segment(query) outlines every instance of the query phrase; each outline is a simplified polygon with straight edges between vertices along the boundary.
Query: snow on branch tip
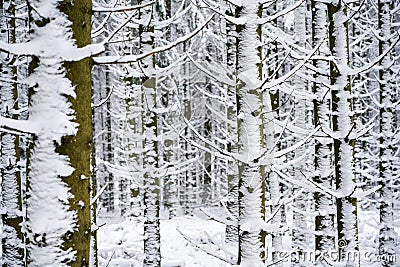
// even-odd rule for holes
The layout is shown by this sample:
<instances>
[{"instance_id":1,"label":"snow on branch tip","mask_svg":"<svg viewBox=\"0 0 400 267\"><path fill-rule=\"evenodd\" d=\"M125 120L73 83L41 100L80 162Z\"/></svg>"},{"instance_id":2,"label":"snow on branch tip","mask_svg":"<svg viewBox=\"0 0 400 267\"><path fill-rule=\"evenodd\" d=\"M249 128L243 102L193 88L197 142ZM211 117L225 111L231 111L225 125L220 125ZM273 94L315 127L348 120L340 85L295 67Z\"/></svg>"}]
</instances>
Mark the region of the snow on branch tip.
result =
<instances>
[{"instance_id":1,"label":"snow on branch tip","mask_svg":"<svg viewBox=\"0 0 400 267\"><path fill-rule=\"evenodd\" d=\"M101 53L105 50L105 46L102 44L90 44L83 47L79 48L72 44L61 40L59 42L56 40L50 43L46 43L46 50L42 49L43 45L42 40L33 40L29 42L23 43L14 43L10 44L0 40L0 52L10 53L11 54L21 56L27 56L50 57L58 57L65 61L79 61L85 58L91 57L97 55Z\"/></svg>"},{"instance_id":2,"label":"snow on branch tip","mask_svg":"<svg viewBox=\"0 0 400 267\"><path fill-rule=\"evenodd\" d=\"M92 8L92 11L95 12L123 12L135 10L147 7L152 5L156 2L154 1L152 1L150 2L138 5L127 6L111 7L103 7L97 6Z\"/></svg>"}]
</instances>

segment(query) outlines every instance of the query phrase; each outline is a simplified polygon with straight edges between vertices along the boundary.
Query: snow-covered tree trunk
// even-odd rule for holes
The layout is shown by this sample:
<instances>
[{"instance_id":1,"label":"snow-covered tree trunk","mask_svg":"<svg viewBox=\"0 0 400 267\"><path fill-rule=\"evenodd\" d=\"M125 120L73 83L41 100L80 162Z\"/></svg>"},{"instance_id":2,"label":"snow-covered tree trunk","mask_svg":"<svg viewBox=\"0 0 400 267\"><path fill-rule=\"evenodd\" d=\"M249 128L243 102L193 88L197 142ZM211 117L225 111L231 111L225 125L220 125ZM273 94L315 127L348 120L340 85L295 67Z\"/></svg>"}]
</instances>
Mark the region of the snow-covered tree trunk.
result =
<instances>
[{"instance_id":1,"label":"snow-covered tree trunk","mask_svg":"<svg viewBox=\"0 0 400 267\"><path fill-rule=\"evenodd\" d=\"M68 234L69 240L74 229L74 213L69 210L68 200L71 196L68 188L62 177L68 177L74 170L69 164L68 158L57 153L54 142L60 143L63 136L75 134L75 124L71 122L72 109L65 96L75 96L71 82L65 77L66 69L62 66L63 60L58 56L49 52L37 57L37 65L29 79L35 88L35 92L31 98L29 120L35 120L40 128L34 141L34 146L30 160L29 182L27 204L27 258L28 266L66 266L75 257L71 248L67 251L63 249L64 243L63 239ZM36 25L31 25L35 32L31 41L47 42L48 38L53 38L63 44L69 42L70 33L64 25L69 25L68 19L58 10L57 3L32 1L36 12L42 12L43 16L38 16L31 11L32 17Z\"/></svg>"},{"instance_id":2,"label":"snow-covered tree trunk","mask_svg":"<svg viewBox=\"0 0 400 267\"><path fill-rule=\"evenodd\" d=\"M102 153L104 157L104 162L102 165L104 173L101 174L104 176L104 182L108 184L105 191L106 201L104 205L108 211L114 211L117 205L115 199L119 192L116 186L116 180L111 170L109 170L111 165L114 163L113 158L113 154L114 152L112 148L113 144L112 120L111 99L106 102L103 108L102 117L103 130L105 131L103 140L102 144L103 148ZM104 79L106 80L101 81L103 91L102 98L106 98L111 93L112 83L114 82L112 72L112 66L104 66ZM116 120L114 117L114 124ZM118 210L122 213L121 209Z\"/></svg>"},{"instance_id":3,"label":"snow-covered tree trunk","mask_svg":"<svg viewBox=\"0 0 400 267\"><path fill-rule=\"evenodd\" d=\"M161 266L160 239L160 216L159 218L160 207L159 198L160 184L158 174L158 142L157 138L158 134L157 127L156 94L155 61L154 56L150 56L141 61L140 65L142 72L142 92L143 114L143 133L144 137L143 146L143 168L144 172L143 176L144 192L143 198L144 200L144 214L145 218L144 227L144 252L145 256L143 265L147 267L156 267ZM154 13L154 7L146 9L140 11L141 24L139 26L140 46L141 54L150 51L154 48Z\"/></svg>"},{"instance_id":4,"label":"snow-covered tree trunk","mask_svg":"<svg viewBox=\"0 0 400 267\"><path fill-rule=\"evenodd\" d=\"M324 193L319 192L315 192L314 196L315 204L315 209L317 214L315 218L315 231L316 229L315 242L316 256L334 246L334 239L335 235L334 228L334 217L336 212L333 206L334 203L332 197ZM314 74L313 92L314 96L313 118L315 127L322 126L329 129L331 125L330 112L330 96L324 84L329 84L328 75L330 71L329 62L324 60L314 59L313 64L317 70ZM316 138L314 151L315 155L314 160L315 174L313 178L315 182L320 184L327 188L331 188L333 178L331 174L332 168L332 137L320 137ZM329 50L327 38L328 33L327 16L327 8L326 4L316 1L312 1L312 30L313 46L317 46L321 43L318 54L322 57L327 56Z\"/></svg>"},{"instance_id":5,"label":"snow-covered tree trunk","mask_svg":"<svg viewBox=\"0 0 400 267\"><path fill-rule=\"evenodd\" d=\"M227 170L228 194L227 207L229 214L232 217L228 220L233 223L226 226L226 242L231 245L237 244L239 235L237 223L239 211L238 204L238 164L233 160L229 160ZM227 115L228 125L227 125L229 137L227 145L227 151L231 153L237 153L237 145L238 139L237 135L236 104L236 88L230 85L226 86L227 92ZM235 35L236 25L225 20L226 36L226 62L228 69L233 71L229 73L234 78L236 74L235 70L237 66L236 61L236 39ZM226 9L225 13L230 16L237 17L236 7L231 6L226 2L224 0L222 4Z\"/></svg>"},{"instance_id":6,"label":"snow-covered tree trunk","mask_svg":"<svg viewBox=\"0 0 400 267\"><path fill-rule=\"evenodd\" d=\"M1 191L2 226L2 261L4 266L23 266L24 255L23 236L21 225L23 221L22 205L21 174L20 170L21 166L20 161L20 137L12 133L1 133L0 138L0 155ZM18 74L17 64L18 58L12 54L0 53L0 69L1 77L6 80L0 82L0 115L7 118L19 119L18 90L18 86L17 82ZM16 3L12 2L6 3L0 2L0 39L5 42L10 43L15 43L17 38L16 23Z\"/></svg>"},{"instance_id":7,"label":"snow-covered tree trunk","mask_svg":"<svg viewBox=\"0 0 400 267\"><path fill-rule=\"evenodd\" d=\"M379 89L379 183L382 187L379 192L380 194L380 204L379 208L380 214L379 249L379 255L396 255L396 244L398 236L394 230L394 201L398 201L395 196L395 183L399 177L398 170L396 164L400 159L396 155L396 151L399 141L395 134L398 130L396 118L395 114L398 103L398 99L396 99L396 78L392 68L394 51L392 49L379 63L378 73ZM379 55L383 54L390 46L392 41L390 39L394 32L391 11L394 8L391 0L378 0L378 7L379 43L378 45ZM384 262L382 266L389 266L393 263Z\"/></svg>"},{"instance_id":8,"label":"snow-covered tree trunk","mask_svg":"<svg viewBox=\"0 0 400 267\"><path fill-rule=\"evenodd\" d=\"M283 251L283 244L282 240L283 234L279 228L285 220L285 207L283 203L280 203L282 197L282 193L284 185L281 183L277 173L273 171L266 172L266 212L265 216L268 218L272 217L270 223L274 226L275 230L270 233L271 239L271 256L267 262L268 264L275 263L278 267L282 265L280 253ZM265 147L266 151L275 151L281 149L281 143L277 139L278 135L275 129L274 120L279 119L279 115L282 111L280 105L280 88L277 86L264 93L264 125ZM265 66L269 79L277 79L281 71L278 69L280 64L278 44L275 37L268 36L268 32L266 32L265 42L267 42L265 54ZM266 8L265 12L267 16L273 16L277 11L277 4L273 3ZM279 23L278 19L275 19L264 26L277 27ZM271 155L266 155L273 158L273 152Z\"/></svg>"},{"instance_id":9,"label":"snow-covered tree trunk","mask_svg":"<svg viewBox=\"0 0 400 267\"><path fill-rule=\"evenodd\" d=\"M27 246L27 266L88 266L89 260L91 229L90 204L90 156L92 149L91 77L91 60L87 58L94 51L76 48L90 44L91 18L91 1L81 1L74 4L55 1L29 1L31 23L30 43L22 45L27 53L34 55L36 64L32 67L33 72L27 80L34 92L32 96L28 122L35 134L33 150L31 154L28 178L28 192L26 216ZM72 25L72 32L68 27Z\"/></svg>"},{"instance_id":10,"label":"snow-covered tree trunk","mask_svg":"<svg viewBox=\"0 0 400 267\"><path fill-rule=\"evenodd\" d=\"M89 267L98 267L98 237L97 232L98 228L97 221L97 201L94 201L90 207L91 213L91 229L90 248L90 252ZM91 158L91 173L90 182L91 194L90 198L91 202L95 199L98 191L97 188L97 184L95 172L96 165L95 156L95 149L93 144Z\"/></svg>"},{"instance_id":11,"label":"snow-covered tree trunk","mask_svg":"<svg viewBox=\"0 0 400 267\"><path fill-rule=\"evenodd\" d=\"M338 233L337 236L339 249L339 256L342 261L347 261L348 266L359 266L359 261L346 258L347 252L353 252L358 251L358 234L357 201L352 195L356 186L355 182L353 152L354 140L352 137L352 133L354 126L352 110L352 103L351 88L348 71L349 50L348 43L348 19L346 9L346 4L340 0L339 1L328 4L329 36L329 43L331 54L334 57L330 64L330 71L332 106L332 130L334 157L334 162L336 187L340 195L336 198L337 216L336 220Z\"/></svg>"},{"instance_id":12,"label":"snow-covered tree trunk","mask_svg":"<svg viewBox=\"0 0 400 267\"><path fill-rule=\"evenodd\" d=\"M196 171L196 166L192 162L191 167L186 169L182 174L182 179L180 188L181 194L181 204L184 208L184 214L191 214L193 211L193 206L195 202L195 198L194 191L196 184L195 185ZM191 74L190 64L183 64L183 70L182 101L183 107L181 107L184 118L189 122L191 122L193 113L192 92L192 87L190 78ZM194 153L194 149L191 144L189 140L193 140L192 131L186 126L184 130L184 135L187 140L183 140L183 153L185 156L184 160L190 161L195 157ZM186 53L187 52L190 41L188 41L183 43L183 52Z\"/></svg>"},{"instance_id":13,"label":"snow-covered tree trunk","mask_svg":"<svg viewBox=\"0 0 400 267\"><path fill-rule=\"evenodd\" d=\"M293 214L293 247L298 249L301 251L307 251L309 243L307 241L308 232L307 227L307 201L308 193L304 192L293 200L295 208ZM298 75L294 83L295 89L301 96L296 98L294 112L295 118L295 125L302 129L306 129L307 124L306 117L306 98L302 97L306 95L307 83L301 78L305 73L305 69L301 68L297 71ZM294 36L295 42L300 48L306 48L306 14L307 12L305 2L294 10L294 16L297 20L294 22L295 38ZM300 181L304 179L303 174L306 168L306 163L307 159L305 155L307 148L305 144L294 151L294 155L295 159L303 158L298 163L294 165L294 177ZM296 143L302 141L305 136L299 135L295 138ZM296 262L295 266L304 266L303 262Z\"/></svg>"},{"instance_id":14,"label":"snow-covered tree trunk","mask_svg":"<svg viewBox=\"0 0 400 267\"><path fill-rule=\"evenodd\" d=\"M265 196L264 167L260 166L264 145L263 112L263 94L259 89L261 82L262 74L261 55L261 28L258 21L262 11L259 2L255 0L243 2L238 15L238 19L242 24L237 26L238 35L237 48L237 64L238 72L237 101L238 145L238 154L240 158L239 167L239 254L238 263L242 266L262 266L265 249L265 233L263 229L265 216Z\"/></svg>"}]
</instances>

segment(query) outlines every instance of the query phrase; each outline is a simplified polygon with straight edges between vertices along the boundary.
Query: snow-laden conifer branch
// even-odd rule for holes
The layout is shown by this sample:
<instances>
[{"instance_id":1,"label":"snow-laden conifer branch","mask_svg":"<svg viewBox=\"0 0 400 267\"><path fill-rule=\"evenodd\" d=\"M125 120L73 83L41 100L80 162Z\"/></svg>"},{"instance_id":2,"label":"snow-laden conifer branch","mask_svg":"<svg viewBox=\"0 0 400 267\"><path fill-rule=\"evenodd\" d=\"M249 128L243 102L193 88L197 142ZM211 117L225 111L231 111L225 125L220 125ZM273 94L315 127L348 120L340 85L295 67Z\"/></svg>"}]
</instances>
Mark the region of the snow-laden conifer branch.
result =
<instances>
[{"instance_id":1,"label":"snow-laden conifer branch","mask_svg":"<svg viewBox=\"0 0 400 267\"><path fill-rule=\"evenodd\" d=\"M267 79L263 82L259 88L262 92L263 92L274 87L279 85L287 80L291 77L296 74L297 71L305 65L307 61L311 59L314 54L318 51L319 47L323 44L324 40L320 42L304 60L298 64L292 69L289 72L277 79L274 79L270 81Z\"/></svg>"},{"instance_id":2,"label":"snow-laden conifer branch","mask_svg":"<svg viewBox=\"0 0 400 267\"><path fill-rule=\"evenodd\" d=\"M3 132L13 131L21 133L34 134L38 133L37 132L36 125L32 124L30 121L22 120L18 120L0 116L0 131Z\"/></svg>"},{"instance_id":3,"label":"snow-laden conifer branch","mask_svg":"<svg viewBox=\"0 0 400 267\"><path fill-rule=\"evenodd\" d=\"M55 57L60 58L65 61L79 61L86 58L101 54L105 49L104 45L100 44L91 44L81 48L79 48L75 45L69 42L65 43L58 40L53 40L50 42L47 40L33 39L28 42L24 43L18 43L10 44L0 40L0 51L11 54L21 56L25 56L48 57L46 58ZM47 49L43 49L44 46Z\"/></svg>"},{"instance_id":4,"label":"snow-laden conifer branch","mask_svg":"<svg viewBox=\"0 0 400 267\"><path fill-rule=\"evenodd\" d=\"M291 146L287 148L275 152L275 157L280 157L284 155L293 151L298 148L304 144L318 132L321 128L321 126L317 126L316 128L309 133L309 135L302 140Z\"/></svg>"},{"instance_id":5,"label":"snow-laden conifer branch","mask_svg":"<svg viewBox=\"0 0 400 267\"><path fill-rule=\"evenodd\" d=\"M180 6L174 14L173 16L164 20L159 21L155 21L154 24L155 29L161 29L167 27L168 27L175 21L176 21L188 13L188 11L192 9L193 7L193 2L190 2L187 6L185 5L186 1L182 1L181 5Z\"/></svg>"},{"instance_id":6,"label":"snow-laden conifer branch","mask_svg":"<svg viewBox=\"0 0 400 267\"><path fill-rule=\"evenodd\" d=\"M102 100L98 103L96 104L92 103L92 109L93 109L97 108L101 106L109 100L114 90L114 86L112 86L110 91L109 91L107 96Z\"/></svg>"},{"instance_id":7,"label":"snow-laden conifer branch","mask_svg":"<svg viewBox=\"0 0 400 267\"><path fill-rule=\"evenodd\" d=\"M205 28L215 15L211 15L203 24L197 27L194 31L187 35L179 38L175 41L165 46L155 48L150 51L137 55L115 56L101 56L93 58L94 62L98 64L119 64L135 62L139 61L147 57L151 56L155 54L169 50L174 47L192 38L204 28Z\"/></svg>"},{"instance_id":8,"label":"snow-laden conifer branch","mask_svg":"<svg viewBox=\"0 0 400 267\"><path fill-rule=\"evenodd\" d=\"M132 12L131 13L120 25L118 25L113 31L113 32L108 35L101 43L104 45L105 45L110 42L113 37L127 24L130 22L131 22L132 18L137 14L136 10Z\"/></svg>"},{"instance_id":9,"label":"snow-laden conifer branch","mask_svg":"<svg viewBox=\"0 0 400 267\"><path fill-rule=\"evenodd\" d=\"M235 154L231 153L228 152L218 147L217 146L206 139L200 134L194 128L191 124L191 123L186 120L185 122L187 126L188 127L192 130L194 129L194 133L198 136L200 140L204 142L211 147L216 150L211 149L198 143L191 139L189 139L184 135L177 129L171 125L164 121L164 123L167 127L175 132L183 139L187 142L196 147L206 152L211 153L211 154L224 159L234 159L240 161L240 160Z\"/></svg>"},{"instance_id":10,"label":"snow-laden conifer branch","mask_svg":"<svg viewBox=\"0 0 400 267\"><path fill-rule=\"evenodd\" d=\"M227 85L230 86L235 86L236 84L237 83L225 75L223 76L219 73L213 73L208 69L202 66L191 57L190 54L187 53L187 55L190 60L197 68L203 72L208 76L211 78L215 79L214 80ZM207 66L210 68L210 65ZM224 71L223 73L225 73Z\"/></svg>"},{"instance_id":11,"label":"snow-laden conifer branch","mask_svg":"<svg viewBox=\"0 0 400 267\"><path fill-rule=\"evenodd\" d=\"M219 223L226 225L232 225L237 226L238 224L237 219L235 219L231 216L228 215L231 220L228 220L227 218L219 216L220 215L215 214L211 214L206 210L204 208L200 208L200 210L210 219L208 220L213 220ZM227 212L229 212L228 210Z\"/></svg>"},{"instance_id":12,"label":"snow-laden conifer branch","mask_svg":"<svg viewBox=\"0 0 400 267\"><path fill-rule=\"evenodd\" d=\"M191 244L204 252L209 255L229 264L233 265L236 263L228 259L222 258L221 256L217 255L214 253L210 251L209 251L201 246L200 246L193 241L178 228L176 228L177 232L186 240Z\"/></svg>"},{"instance_id":13,"label":"snow-laden conifer branch","mask_svg":"<svg viewBox=\"0 0 400 267\"><path fill-rule=\"evenodd\" d=\"M156 2L154 1L150 1L150 2L142 4L129 6L107 7L104 7L96 6L92 8L92 11L95 12L123 12L135 10L140 9L151 6L152 5Z\"/></svg>"},{"instance_id":14,"label":"snow-laden conifer branch","mask_svg":"<svg viewBox=\"0 0 400 267\"><path fill-rule=\"evenodd\" d=\"M397 33L397 37L395 41L380 55L377 57L371 62L361 67L354 69L347 67L348 69L348 75L352 76L357 75L364 72L369 70L375 66L394 49L400 40L400 34L398 31Z\"/></svg>"},{"instance_id":15,"label":"snow-laden conifer branch","mask_svg":"<svg viewBox=\"0 0 400 267\"><path fill-rule=\"evenodd\" d=\"M305 0L300 0L298 1L292 5L277 13L271 16L265 18L259 19L259 23L262 24L268 23L273 21L282 16L287 14L287 13L291 12L295 9L297 8L305 2Z\"/></svg>"}]
</instances>

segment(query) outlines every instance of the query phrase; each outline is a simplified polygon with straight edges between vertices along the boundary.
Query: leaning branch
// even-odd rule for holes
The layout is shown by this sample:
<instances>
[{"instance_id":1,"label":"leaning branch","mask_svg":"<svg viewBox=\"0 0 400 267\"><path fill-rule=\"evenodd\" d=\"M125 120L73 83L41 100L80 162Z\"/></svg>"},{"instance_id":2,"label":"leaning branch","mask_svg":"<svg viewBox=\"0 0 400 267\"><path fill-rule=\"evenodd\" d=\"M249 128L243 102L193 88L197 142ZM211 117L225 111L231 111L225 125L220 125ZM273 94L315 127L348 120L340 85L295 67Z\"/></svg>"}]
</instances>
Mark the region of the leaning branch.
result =
<instances>
[{"instance_id":1,"label":"leaning branch","mask_svg":"<svg viewBox=\"0 0 400 267\"><path fill-rule=\"evenodd\" d=\"M176 41L164 46L156 48L148 52L137 55L115 56L110 56L94 57L93 59L96 64L121 64L135 62L139 61L149 56L162 52L169 50L174 47L192 38L204 28L205 28L215 15L213 13L206 21L206 22L201 25L188 35L178 38Z\"/></svg>"},{"instance_id":2,"label":"leaning branch","mask_svg":"<svg viewBox=\"0 0 400 267\"><path fill-rule=\"evenodd\" d=\"M33 129L32 124L30 121L24 120L17 120L0 116L0 132L15 132L27 134L36 134L36 132L34 128Z\"/></svg>"},{"instance_id":3,"label":"leaning branch","mask_svg":"<svg viewBox=\"0 0 400 267\"><path fill-rule=\"evenodd\" d=\"M56 45L52 45L47 48L44 52L42 48L41 40L37 41L32 41L24 43L7 43L0 40L0 51L3 52L21 56L27 56L50 57L58 57L65 61L79 61L86 58L98 55L104 51L105 49L104 45L100 44L90 44L83 47L79 48L74 45L67 45L61 49Z\"/></svg>"},{"instance_id":4,"label":"leaning branch","mask_svg":"<svg viewBox=\"0 0 400 267\"><path fill-rule=\"evenodd\" d=\"M114 7L93 7L92 10L94 12L123 12L130 11L147 7L154 4L156 2L152 1L151 2L139 5L128 6Z\"/></svg>"},{"instance_id":5,"label":"leaning branch","mask_svg":"<svg viewBox=\"0 0 400 267\"><path fill-rule=\"evenodd\" d=\"M232 264L235 264L227 259L223 258L220 256L213 253L209 251L208 251L202 247L195 243L190 239L178 228L176 228L177 232L186 240L191 244L197 248L201 250L207 254L220 260L232 265Z\"/></svg>"},{"instance_id":6,"label":"leaning branch","mask_svg":"<svg viewBox=\"0 0 400 267\"><path fill-rule=\"evenodd\" d=\"M301 5L306 0L302 0L298 1L294 4L283 10L277 13L276 14L260 20L260 24L264 24L275 20L280 17L292 11Z\"/></svg>"},{"instance_id":7,"label":"leaning branch","mask_svg":"<svg viewBox=\"0 0 400 267\"><path fill-rule=\"evenodd\" d=\"M400 34L398 31L397 33L398 37L389 48L376 58L375 59L375 60L363 66L356 69L351 69L350 68L349 75L357 75L366 71L370 69L380 62L390 51L392 51L400 40Z\"/></svg>"},{"instance_id":8,"label":"leaning branch","mask_svg":"<svg viewBox=\"0 0 400 267\"><path fill-rule=\"evenodd\" d=\"M309 55L300 63L290 71L281 77L277 79L275 79L271 81L265 80L260 87L260 88L263 92L269 89L279 85L284 82L296 73L299 69L305 65L307 61L311 59L313 55L317 52L319 48L322 44L324 41L323 39L323 41L319 43Z\"/></svg>"},{"instance_id":9,"label":"leaning branch","mask_svg":"<svg viewBox=\"0 0 400 267\"><path fill-rule=\"evenodd\" d=\"M96 203L96 202L102 194L108 185L109 183L108 181L99 191L93 198L90 202L91 207L94 203Z\"/></svg>"}]
</instances>

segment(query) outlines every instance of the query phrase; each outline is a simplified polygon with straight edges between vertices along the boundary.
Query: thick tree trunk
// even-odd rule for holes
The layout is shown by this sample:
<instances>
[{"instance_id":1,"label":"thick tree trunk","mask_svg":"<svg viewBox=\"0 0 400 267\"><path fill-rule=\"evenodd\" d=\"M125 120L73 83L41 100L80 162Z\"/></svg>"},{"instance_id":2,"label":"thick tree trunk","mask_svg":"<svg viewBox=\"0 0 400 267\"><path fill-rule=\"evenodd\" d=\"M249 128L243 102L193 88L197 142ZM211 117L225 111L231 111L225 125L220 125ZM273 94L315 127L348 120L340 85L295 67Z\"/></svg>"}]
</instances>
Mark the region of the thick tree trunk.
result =
<instances>
[{"instance_id":1,"label":"thick tree trunk","mask_svg":"<svg viewBox=\"0 0 400 267\"><path fill-rule=\"evenodd\" d=\"M329 42L331 54L335 59L335 62L331 61L330 66L330 70L332 105L332 118L334 159L336 186L341 195L336 199L337 205L337 216L336 220L338 233L339 258L343 261L347 261L348 266L359 266L359 258L356 260L349 259L347 255L348 251L353 253L359 250L358 241L357 200L351 196L356 186L355 182L353 152L354 142L351 138L353 127L353 123L351 93L351 87L348 74L346 70L348 66L348 26L346 10L346 4L342 1L328 4L328 18L330 22L329 29Z\"/></svg>"},{"instance_id":2,"label":"thick tree trunk","mask_svg":"<svg viewBox=\"0 0 400 267\"><path fill-rule=\"evenodd\" d=\"M91 187L90 183L91 173L90 168L92 147L93 143L92 136L92 116L91 99L92 95L91 78L91 59L87 58L76 62L68 62L64 64L67 70L67 77L75 88L76 97L70 99L75 116L75 122L79 124L77 134L63 138L61 145L57 149L58 152L69 157L71 166L74 168L74 172L63 180L68 184L73 197L70 201L70 210L76 211L76 218L77 230L73 232L70 239L66 240L65 245L65 249L71 248L77 252L75 259L71 264L71 266L81 267L88 266L90 253L91 223L90 207ZM65 1L61 3L61 11L65 13L72 24L73 39L76 40L77 47L83 47L91 43L91 20L92 0L83 0L81 1L69 2Z\"/></svg>"}]
</instances>

